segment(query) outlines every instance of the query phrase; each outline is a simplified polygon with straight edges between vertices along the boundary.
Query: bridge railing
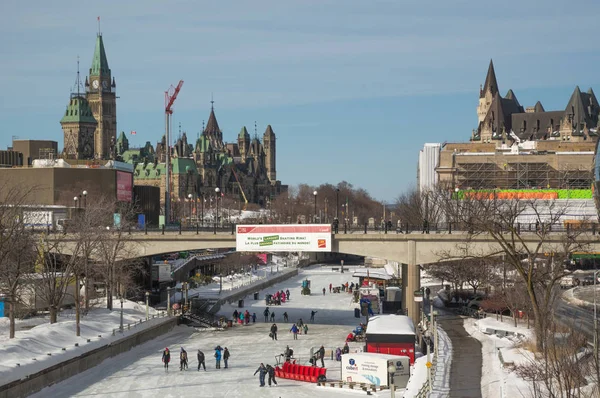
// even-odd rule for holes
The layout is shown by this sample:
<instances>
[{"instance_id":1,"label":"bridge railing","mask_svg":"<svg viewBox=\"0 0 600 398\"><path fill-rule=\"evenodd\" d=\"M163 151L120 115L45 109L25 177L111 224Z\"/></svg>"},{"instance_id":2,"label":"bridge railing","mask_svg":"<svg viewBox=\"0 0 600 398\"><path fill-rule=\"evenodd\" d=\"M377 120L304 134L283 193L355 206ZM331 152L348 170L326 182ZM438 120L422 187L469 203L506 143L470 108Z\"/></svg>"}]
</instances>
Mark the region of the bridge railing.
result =
<instances>
[{"instance_id":1,"label":"bridge railing","mask_svg":"<svg viewBox=\"0 0 600 398\"><path fill-rule=\"evenodd\" d=\"M404 223L393 226L368 224L332 224L332 234L443 234L488 232L488 230L477 230L474 226L464 222L443 222L441 223L428 223L416 224ZM125 228L128 234L154 234L169 235L187 233L204 234L211 233L221 235L225 234L236 235L236 223L209 224L198 224L192 225L175 225L156 227L151 226L137 227L133 226ZM593 222L584 222L577 224L558 222L554 223L516 223L511 227L518 233L579 233L586 232L596 236L600 231L600 224ZM44 231L49 234L56 233L68 234L69 230L65 228L60 231L54 230L49 227ZM496 225L495 232L508 232L507 226Z\"/></svg>"}]
</instances>

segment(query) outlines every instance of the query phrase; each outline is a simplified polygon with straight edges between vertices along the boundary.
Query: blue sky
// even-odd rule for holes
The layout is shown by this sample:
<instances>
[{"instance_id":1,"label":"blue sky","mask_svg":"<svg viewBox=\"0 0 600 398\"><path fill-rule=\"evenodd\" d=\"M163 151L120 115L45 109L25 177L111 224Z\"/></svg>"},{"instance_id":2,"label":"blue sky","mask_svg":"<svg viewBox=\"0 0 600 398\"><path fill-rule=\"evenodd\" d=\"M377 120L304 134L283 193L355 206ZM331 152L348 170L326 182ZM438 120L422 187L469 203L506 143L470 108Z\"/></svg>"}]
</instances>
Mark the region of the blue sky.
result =
<instances>
[{"instance_id":1,"label":"blue sky","mask_svg":"<svg viewBox=\"0 0 600 398\"><path fill-rule=\"evenodd\" d=\"M158 142L164 131L164 91L182 78L185 82L174 109L173 122L194 138L209 115L211 94L214 93L216 115L226 141L233 141L244 124L252 134L256 120L260 137L269 123L277 134L277 177L288 184L348 181L369 191L375 198L389 202L415 184L418 152L425 142L466 141L475 126L479 84L483 84L489 61L493 57L501 93L512 87L523 106L533 105L539 98L546 110L563 109L574 87L597 87L600 43L597 38L600 2L591 0L557 1L406 1L402 0L194 1L39 1L3 0L0 8L0 82L2 105L0 109L0 147L9 146L12 137L63 140L59 122L75 80L77 55L81 57L81 70L85 75L90 67L97 29L96 19L99 15L108 61L117 84L118 131L138 131L131 143Z\"/></svg>"}]
</instances>

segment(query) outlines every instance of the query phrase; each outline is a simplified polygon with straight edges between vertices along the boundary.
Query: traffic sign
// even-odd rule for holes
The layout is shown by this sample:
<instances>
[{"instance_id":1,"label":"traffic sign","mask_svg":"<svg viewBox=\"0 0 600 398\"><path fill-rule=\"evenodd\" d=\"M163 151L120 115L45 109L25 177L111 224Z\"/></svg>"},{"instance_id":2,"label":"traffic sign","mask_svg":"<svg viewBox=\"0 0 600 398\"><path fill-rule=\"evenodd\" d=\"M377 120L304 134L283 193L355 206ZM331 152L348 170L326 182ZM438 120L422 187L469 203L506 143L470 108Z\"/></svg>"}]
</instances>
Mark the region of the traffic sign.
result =
<instances>
[{"instance_id":1,"label":"traffic sign","mask_svg":"<svg viewBox=\"0 0 600 398\"><path fill-rule=\"evenodd\" d=\"M416 296L416 294L414 297L414 301L417 302L421 302L423 301L423 297L421 296Z\"/></svg>"},{"instance_id":2,"label":"traffic sign","mask_svg":"<svg viewBox=\"0 0 600 398\"><path fill-rule=\"evenodd\" d=\"M431 362L427 362L426 365L427 368L431 368L432 367L432 363Z\"/></svg>"}]
</instances>

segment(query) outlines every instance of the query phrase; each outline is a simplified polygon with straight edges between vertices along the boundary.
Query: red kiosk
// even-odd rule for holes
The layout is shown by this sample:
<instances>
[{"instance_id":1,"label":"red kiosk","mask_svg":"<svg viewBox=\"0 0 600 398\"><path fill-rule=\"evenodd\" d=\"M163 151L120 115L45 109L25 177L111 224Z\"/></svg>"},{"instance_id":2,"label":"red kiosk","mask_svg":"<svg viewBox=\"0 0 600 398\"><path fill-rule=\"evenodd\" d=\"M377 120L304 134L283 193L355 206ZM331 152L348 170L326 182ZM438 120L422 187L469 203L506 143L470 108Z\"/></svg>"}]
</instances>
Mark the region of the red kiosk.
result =
<instances>
[{"instance_id":1,"label":"red kiosk","mask_svg":"<svg viewBox=\"0 0 600 398\"><path fill-rule=\"evenodd\" d=\"M381 315L370 318L366 330L366 352L396 355L405 356L409 357L411 366L414 363L415 357L416 334L414 325L410 317L403 315L393 315Z\"/></svg>"}]
</instances>

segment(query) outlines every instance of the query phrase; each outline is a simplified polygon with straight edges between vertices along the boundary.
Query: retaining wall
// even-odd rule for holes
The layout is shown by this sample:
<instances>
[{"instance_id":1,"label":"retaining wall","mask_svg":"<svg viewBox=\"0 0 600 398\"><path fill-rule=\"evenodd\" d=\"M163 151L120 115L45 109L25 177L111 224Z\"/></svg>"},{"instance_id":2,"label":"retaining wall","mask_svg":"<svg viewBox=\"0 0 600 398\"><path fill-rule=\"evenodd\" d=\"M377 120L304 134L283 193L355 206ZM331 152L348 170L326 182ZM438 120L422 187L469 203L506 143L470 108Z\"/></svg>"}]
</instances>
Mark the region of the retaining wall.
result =
<instances>
[{"instance_id":1,"label":"retaining wall","mask_svg":"<svg viewBox=\"0 0 600 398\"><path fill-rule=\"evenodd\" d=\"M25 397L37 392L46 387L65 380L71 377L94 367L107 359L128 351L134 347L144 343L168 332L177 324L178 318L175 317L163 323L146 329L83 354L79 356L52 366L37 373L30 375L25 378L0 386L0 398L8 398Z\"/></svg>"}]
</instances>

